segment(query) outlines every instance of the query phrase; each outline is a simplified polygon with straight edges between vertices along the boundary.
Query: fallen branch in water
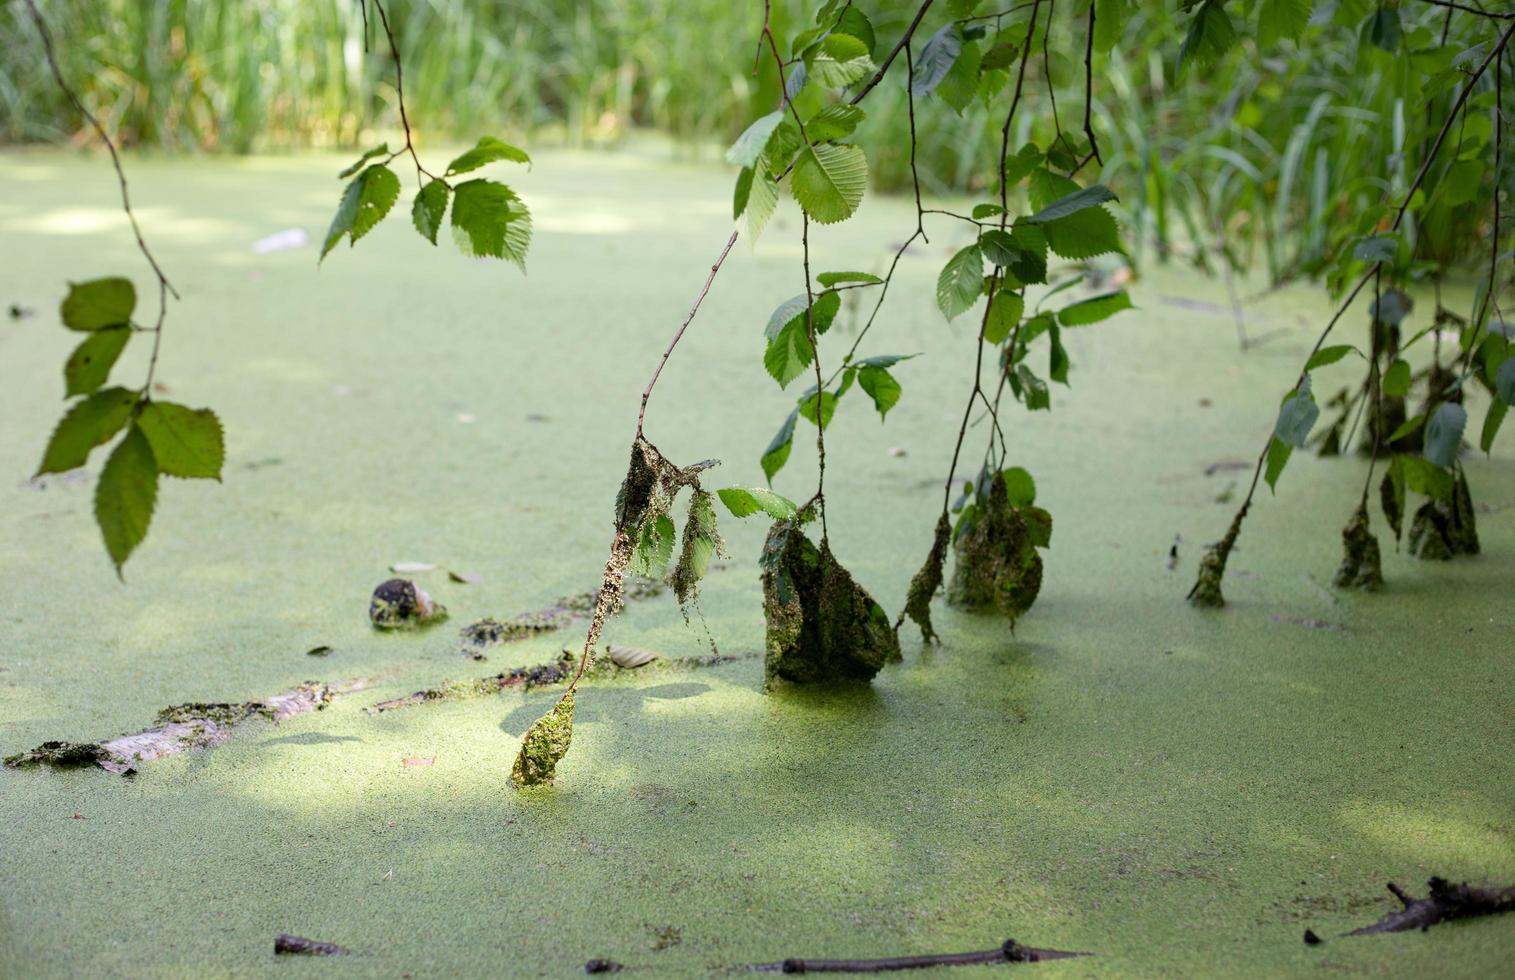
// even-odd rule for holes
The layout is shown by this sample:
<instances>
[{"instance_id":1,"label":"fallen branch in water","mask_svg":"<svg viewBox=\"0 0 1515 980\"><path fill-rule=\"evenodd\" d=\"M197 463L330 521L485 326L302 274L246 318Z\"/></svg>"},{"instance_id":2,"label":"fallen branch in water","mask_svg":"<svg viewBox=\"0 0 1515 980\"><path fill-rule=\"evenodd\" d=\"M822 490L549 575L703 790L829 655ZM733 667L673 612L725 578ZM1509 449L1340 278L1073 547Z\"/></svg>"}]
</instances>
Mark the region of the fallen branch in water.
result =
<instances>
[{"instance_id":1,"label":"fallen branch in water","mask_svg":"<svg viewBox=\"0 0 1515 980\"><path fill-rule=\"evenodd\" d=\"M518 687L524 691L566 683L575 675L579 654L565 649L559 659L546 663L514 668L486 677L470 680L448 682L438 687L417 691L409 695L376 703L368 708L368 712L376 714L404 707L441 701L467 700L495 695L507 689ZM657 670L691 669L717 666L749 658L756 654L734 655L712 655L644 661L636 666L622 666L616 663L612 655L608 654L605 658L597 659L588 672L597 679L612 677L651 666Z\"/></svg>"},{"instance_id":2,"label":"fallen branch in water","mask_svg":"<svg viewBox=\"0 0 1515 980\"><path fill-rule=\"evenodd\" d=\"M562 628L593 613L599 594L597 589L562 598L540 611L520 614L511 619L501 621L489 616L462 628L462 652L474 660L485 660L484 651L494 646ZM662 594L665 588L661 582L639 576L628 577L622 596L629 600L651 598Z\"/></svg>"},{"instance_id":3,"label":"fallen branch in water","mask_svg":"<svg viewBox=\"0 0 1515 980\"><path fill-rule=\"evenodd\" d=\"M802 973L867 973L917 969L939 966L976 965L1000 963L1031 963L1093 955L1088 953L1035 948L1024 946L1010 938L994 950L861 960L809 960L793 958L779 962L755 965L750 969L761 972Z\"/></svg>"},{"instance_id":4,"label":"fallen branch in water","mask_svg":"<svg viewBox=\"0 0 1515 980\"><path fill-rule=\"evenodd\" d=\"M4 758L4 765L10 768L29 768L44 765L61 770L94 766L119 775L133 775L140 764L193 749L217 746L230 738L235 728L256 719L276 724L296 715L324 708L336 696L366 687L364 680L332 685L311 681L266 699L242 702L185 703L160 710L154 727L105 741L81 742L47 741L31 750Z\"/></svg>"},{"instance_id":5,"label":"fallen branch in water","mask_svg":"<svg viewBox=\"0 0 1515 980\"><path fill-rule=\"evenodd\" d=\"M1429 896L1422 899L1415 899L1392 881L1385 886L1404 905L1401 910L1388 914L1377 922L1349 932L1349 936L1370 935L1426 929L1443 922L1466 918L1499 914L1515 911L1515 887L1500 889L1478 888L1465 883L1454 884L1440 877L1433 877L1428 880Z\"/></svg>"}]
</instances>

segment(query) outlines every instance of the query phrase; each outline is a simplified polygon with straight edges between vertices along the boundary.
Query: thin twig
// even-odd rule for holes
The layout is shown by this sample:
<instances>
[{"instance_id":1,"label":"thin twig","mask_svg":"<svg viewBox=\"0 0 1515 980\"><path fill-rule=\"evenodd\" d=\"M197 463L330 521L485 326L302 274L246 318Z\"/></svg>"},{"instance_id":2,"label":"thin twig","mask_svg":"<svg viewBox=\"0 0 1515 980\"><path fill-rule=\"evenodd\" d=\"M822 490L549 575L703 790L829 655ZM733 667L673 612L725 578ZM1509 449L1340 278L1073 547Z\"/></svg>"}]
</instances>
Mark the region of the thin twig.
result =
<instances>
[{"instance_id":1,"label":"thin twig","mask_svg":"<svg viewBox=\"0 0 1515 980\"><path fill-rule=\"evenodd\" d=\"M396 38L391 28L382 0L373 0L386 36L395 65L397 102L405 137L405 146L388 157L385 164L408 152L416 166L418 185L424 176L433 180L439 179L424 168L420 161L414 145L412 130L409 123L404 98L402 61Z\"/></svg>"},{"instance_id":2,"label":"thin twig","mask_svg":"<svg viewBox=\"0 0 1515 980\"><path fill-rule=\"evenodd\" d=\"M1090 145L1090 152L1096 161L1103 167L1103 161L1099 151L1096 135L1091 123L1092 101L1092 65L1097 3L1089 3L1085 59L1086 63L1085 100L1083 128Z\"/></svg>"}]
</instances>

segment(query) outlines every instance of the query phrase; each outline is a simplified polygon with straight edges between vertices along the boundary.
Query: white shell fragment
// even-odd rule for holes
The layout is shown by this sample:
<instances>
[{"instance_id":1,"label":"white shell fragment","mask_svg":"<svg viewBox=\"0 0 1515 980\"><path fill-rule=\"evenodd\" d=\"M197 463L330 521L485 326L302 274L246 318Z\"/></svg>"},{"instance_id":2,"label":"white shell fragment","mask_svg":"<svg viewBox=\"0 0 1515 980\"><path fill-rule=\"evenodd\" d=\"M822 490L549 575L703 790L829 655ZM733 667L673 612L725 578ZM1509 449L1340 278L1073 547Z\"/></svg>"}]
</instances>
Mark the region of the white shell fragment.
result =
<instances>
[{"instance_id":1,"label":"white shell fragment","mask_svg":"<svg viewBox=\"0 0 1515 980\"><path fill-rule=\"evenodd\" d=\"M607 653L612 662L623 669L631 669L641 667L658 658L657 654L644 649L612 644L607 647Z\"/></svg>"}]
</instances>

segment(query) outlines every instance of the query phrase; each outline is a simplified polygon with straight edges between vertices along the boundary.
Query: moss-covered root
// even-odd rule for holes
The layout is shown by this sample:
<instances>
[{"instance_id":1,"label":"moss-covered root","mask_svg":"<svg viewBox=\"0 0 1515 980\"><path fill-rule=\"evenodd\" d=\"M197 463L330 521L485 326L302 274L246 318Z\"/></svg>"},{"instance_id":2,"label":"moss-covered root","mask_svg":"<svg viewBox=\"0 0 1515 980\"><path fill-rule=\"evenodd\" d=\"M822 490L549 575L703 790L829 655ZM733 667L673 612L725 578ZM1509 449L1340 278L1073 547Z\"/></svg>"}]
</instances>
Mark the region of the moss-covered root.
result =
<instances>
[{"instance_id":1,"label":"moss-covered root","mask_svg":"<svg viewBox=\"0 0 1515 980\"><path fill-rule=\"evenodd\" d=\"M1218 542L1210 546L1201 560L1197 578L1187 597L1190 604L1203 608L1222 608L1225 604L1222 583L1229 555L1233 548L1250 505L1249 501L1239 509L1225 536Z\"/></svg>"},{"instance_id":2,"label":"moss-covered root","mask_svg":"<svg viewBox=\"0 0 1515 980\"><path fill-rule=\"evenodd\" d=\"M1383 586L1379 544L1370 529L1369 516L1366 505L1362 503L1342 530L1344 557L1334 576L1334 584L1343 588L1353 588L1366 591L1379 591Z\"/></svg>"},{"instance_id":3,"label":"moss-covered root","mask_svg":"<svg viewBox=\"0 0 1515 980\"><path fill-rule=\"evenodd\" d=\"M1050 544L1051 516L1045 510L1029 505L1011 505L1003 475L996 474L991 483L987 499L978 506L968 527L960 531L954 544L955 558L954 569L947 596L950 604L969 609L992 609L1004 614L1012 624L1033 605L1039 593L1043 567L1037 548Z\"/></svg>"},{"instance_id":4,"label":"moss-covered root","mask_svg":"<svg viewBox=\"0 0 1515 980\"><path fill-rule=\"evenodd\" d=\"M111 758L111 754L98 743L81 743L61 741L47 741L33 749L5 757L2 764L10 768L29 768L45 765L60 769L84 768L96 765Z\"/></svg>"},{"instance_id":5,"label":"moss-covered root","mask_svg":"<svg viewBox=\"0 0 1515 980\"><path fill-rule=\"evenodd\" d=\"M555 775L556 766L568 750L571 742L574 701L574 691L570 688L548 713L533 723L527 731L512 771L512 781L517 789L551 783Z\"/></svg>"},{"instance_id":6,"label":"moss-covered root","mask_svg":"<svg viewBox=\"0 0 1515 980\"><path fill-rule=\"evenodd\" d=\"M837 681L869 681L884 665L901 659L897 636L881 606L853 580L824 544L818 550L795 521L776 521L769 530L761 560L766 627L765 680L769 688L779 681L802 683Z\"/></svg>"},{"instance_id":7,"label":"moss-covered root","mask_svg":"<svg viewBox=\"0 0 1515 980\"><path fill-rule=\"evenodd\" d=\"M1451 499L1427 501L1415 513L1408 535L1409 553L1424 560L1449 560L1459 555L1476 555L1481 551L1476 526L1476 518L1464 471L1458 466Z\"/></svg>"},{"instance_id":8,"label":"moss-covered root","mask_svg":"<svg viewBox=\"0 0 1515 980\"><path fill-rule=\"evenodd\" d=\"M944 512L937 522L931 549L925 562L913 577L908 590L904 609L896 620L895 627L896 634L907 615L921 629L923 643L940 642L931 622L930 604L943 583L945 559L951 536L951 522Z\"/></svg>"}]
</instances>

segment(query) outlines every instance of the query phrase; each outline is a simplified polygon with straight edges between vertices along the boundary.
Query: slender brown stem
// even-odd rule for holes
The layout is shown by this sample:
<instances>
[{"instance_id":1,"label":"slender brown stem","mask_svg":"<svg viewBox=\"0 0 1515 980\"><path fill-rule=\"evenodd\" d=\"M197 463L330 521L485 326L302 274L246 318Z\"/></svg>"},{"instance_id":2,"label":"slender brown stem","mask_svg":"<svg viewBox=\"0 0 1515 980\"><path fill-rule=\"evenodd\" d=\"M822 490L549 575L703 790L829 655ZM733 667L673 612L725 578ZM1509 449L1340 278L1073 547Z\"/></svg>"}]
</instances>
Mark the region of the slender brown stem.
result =
<instances>
[{"instance_id":1,"label":"slender brown stem","mask_svg":"<svg viewBox=\"0 0 1515 980\"><path fill-rule=\"evenodd\" d=\"M912 37L934 0L925 0L918 9L911 22L899 40L891 50L877 71L859 91L849 100L849 104L856 105L874 88L881 82L901 50L909 44Z\"/></svg>"},{"instance_id":2,"label":"slender brown stem","mask_svg":"<svg viewBox=\"0 0 1515 980\"><path fill-rule=\"evenodd\" d=\"M824 427L826 419L824 411L824 385L819 354L818 338L813 321L814 297L810 269L808 236L809 218L802 210L802 256L807 300L806 319L807 336L811 346L816 387L815 396L815 422L817 427L818 479L816 492L812 500L818 508L822 525L822 545L826 545L829 539L824 492L825 462Z\"/></svg>"},{"instance_id":3,"label":"slender brown stem","mask_svg":"<svg viewBox=\"0 0 1515 980\"><path fill-rule=\"evenodd\" d=\"M1379 363L1381 322L1378 315L1381 305L1381 269L1374 275L1374 314L1371 325L1372 335L1370 339L1370 370L1365 401L1370 401L1374 415L1371 430L1372 443L1369 458L1369 465L1361 496L1360 507L1366 509L1377 457L1384 441L1381 382Z\"/></svg>"},{"instance_id":4,"label":"slender brown stem","mask_svg":"<svg viewBox=\"0 0 1515 980\"><path fill-rule=\"evenodd\" d=\"M142 389L142 394L149 394L154 378L160 349L168 296L179 299L179 295L166 276L145 241L131 203L127 179L116 146L97 117L86 108L80 98L64 77L57 59L52 35L34 0L26 0L27 7L43 43L46 59L55 81L73 106L95 131L108 150L119 185L122 208L128 220L138 247L157 280L159 304L155 325L151 330L154 336L145 380Z\"/></svg>"},{"instance_id":5,"label":"slender brown stem","mask_svg":"<svg viewBox=\"0 0 1515 980\"><path fill-rule=\"evenodd\" d=\"M1085 57L1086 65L1085 90L1085 100L1083 128L1090 145L1090 153L1102 167L1103 161L1099 151L1096 135L1091 123L1092 101L1092 65L1097 3L1089 3Z\"/></svg>"},{"instance_id":6,"label":"slender brown stem","mask_svg":"<svg viewBox=\"0 0 1515 980\"><path fill-rule=\"evenodd\" d=\"M1515 18L1515 13L1502 13L1486 11L1449 0L1419 0L1421 2L1451 10L1461 11L1492 19L1508 19Z\"/></svg>"},{"instance_id":7,"label":"slender brown stem","mask_svg":"<svg viewBox=\"0 0 1515 980\"><path fill-rule=\"evenodd\" d=\"M373 0L389 45L395 66L397 103L405 136L405 146L400 150L390 155L386 163L405 153L409 153L416 167L418 184L420 184L423 176L433 179L439 179L423 167L414 146L413 136L406 109L404 97L402 60L395 35L392 30L382 0Z\"/></svg>"}]
</instances>

